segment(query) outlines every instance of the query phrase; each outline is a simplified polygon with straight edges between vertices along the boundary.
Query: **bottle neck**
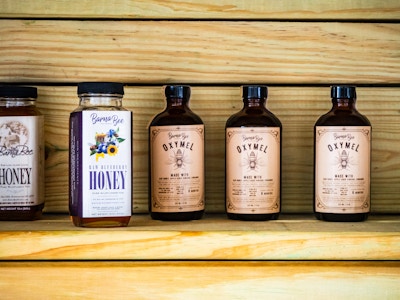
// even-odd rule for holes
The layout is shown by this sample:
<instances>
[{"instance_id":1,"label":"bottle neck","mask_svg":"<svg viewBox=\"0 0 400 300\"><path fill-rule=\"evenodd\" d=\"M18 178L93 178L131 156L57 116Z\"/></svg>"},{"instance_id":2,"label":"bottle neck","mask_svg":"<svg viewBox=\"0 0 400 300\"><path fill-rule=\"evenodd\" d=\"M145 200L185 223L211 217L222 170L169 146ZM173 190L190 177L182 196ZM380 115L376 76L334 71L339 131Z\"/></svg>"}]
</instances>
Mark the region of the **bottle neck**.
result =
<instances>
[{"instance_id":1,"label":"bottle neck","mask_svg":"<svg viewBox=\"0 0 400 300\"><path fill-rule=\"evenodd\" d=\"M122 107L122 95L117 95L97 94L92 94L88 95L79 95L80 101L80 106L87 107L97 107L102 106L102 107L106 106L115 107Z\"/></svg>"},{"instance_id":2,"label":"bottle neck","mask_svg":"<svg viewBox=\"0 0 400 300\"><path fill-rule=\"evenodd\" d=\"M356 100L353 98L333 98L332 100L333 108L339 110L351 110L356 108Z\"/></svg>"},{"instance_id":3,"label":"bottle neck","mask_svg":"<svg viewBox=\"0 0 400 300\"><path fill-rule=\"evenodd\" d=\"M245 98L243 99L244 107L260 107L264 108L264 107L266 100L267 99L255 98Z\"/></svg>"},{"instance_id":4,"label":"bottle neck","mask_svg":"<svg viewBox=\"0 0 400 300\"><path fill-rule=\"evenodd\" d=\"M1 98L0 96L0 107L16 107L31 106L35 106L35 99L29 98Z\"/></svg>"},{"instance_id":5,"label":"bottle neck","mask_svg":"<svg viewBox=\"0 0 400 300\"><path fill-rule=\"evenodd\" d=\"M177 107L183 107L187 106L188 102L188 99L181 98L177 98L173 97L175 98L167 98L167 106L168 108Z\"/></svg>"}]
</instances>

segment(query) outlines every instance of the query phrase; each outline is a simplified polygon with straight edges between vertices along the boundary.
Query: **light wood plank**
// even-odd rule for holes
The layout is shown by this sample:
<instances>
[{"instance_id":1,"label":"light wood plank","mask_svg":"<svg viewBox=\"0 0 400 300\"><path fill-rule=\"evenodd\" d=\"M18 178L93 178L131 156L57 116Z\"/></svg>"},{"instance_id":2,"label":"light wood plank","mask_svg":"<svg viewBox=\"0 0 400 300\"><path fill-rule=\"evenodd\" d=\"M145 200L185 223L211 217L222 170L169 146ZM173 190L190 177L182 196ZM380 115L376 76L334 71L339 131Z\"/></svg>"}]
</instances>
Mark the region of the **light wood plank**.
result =
<instances>
[{"instance_id":1,"label":"light wood plank","mask_svg":"<svg viewBox=\"0 0 400 300\"><path fill-rule=\"evenodd\" d=\"M20 0L3 0L0 4L0 17L7 18L110 18L137 19L241 19L268 19L272 20L287 19L303 19L310 20L314 19L339 20L347 19L356 20L385 20L400 19L400 6L397 0L340 1L324 1L318 0L296 1L285 0L281 1L256 0L251 1L241 0L222 0L218 1L192 0L180 1L140 0L116 0L111 2L104 0L91 1L65 0L38 0L31 2Z\"/></svg>"},{"instance_id":2,"label":"light wood plank","mask_svg":"<svg viewBox=\"0 0 400 300\"><path fill-rule=\"evenodd\" d=\"M202 220L191 222L164 222L151 220L149 215L134 215L129 227L112 229L87 229L74 227L67 215L46 217L36 222L2 222L0 250L0 260L176 260L400 260L400 221L398 217L372 216L368 222L360 223L340 223L322 222L315 219L313 215L283 215L280 220L268 222L240 222L227 219L225 215L208 215Z\"/></svg>"},{"instance_id":3,"label":"light wood plank","mask_svg":"<svg viewBox=\"0 0 400 300\"><path fill-rule=\"evenodd\" d=\"M346 83L383 84L400 84L400 24L360 23L249 22L245 22L151 21L85 21L7 20L0 20L0 55L2 59L0 66L0 82L73 82L85 80L110 80L131 83L161 84L182 82L193 83L235 83L262 82L286 84Z\"/></svg>"},{"instance_id":4,"label":"light wood plank","mask_svg":"<svg viewBox=\"0 0 400 300\"><path fill-rule=\"evenodd\" d=\"M400 262L377 263L373 262L249 262L125 262L51 262L29 263L0 263L0 292L3 299L24 299L29 293L29 299L181 299L262 299L266 297L277 299L354 299L398 299L400 295L399 279L400 275Z\"/></svg>"},{"instance_id":5,"label":"light wood plank","mask_svg":"<svg viewBox=\"0 0 400 300\"><path fill-rule=\"evenodd\" d=\"M282 208L284 212L312 212L313 153L313 126L318 117L331 108L329 87L269 87L270 95L266 106L280 118L283 125L283 189ZM400 109L400 88L358 88L358 109L369 118L373 126L372 179L372 208L374 212L389 213L400 212L400 151L398 144L400 133L399 113ZM59 87L39 86L38 108L45 114L46 135L46 212L68 212L68 123L69 113L79 105L75 87ZM229 116L242 108L242 102L239 87L193 87L190 107L203 118L206 126L206 208L207 212L224 212L224 131L225 123ZM133 201L134 212L147 212L147 191L148 161L147 126L154 115L162 110L165 102L162 87L130 87L125 87L124 106L133 111L134 120L133 127L134 148L133 163L134 192Z\"/></svg>"},{"instance_id":6,"label":"light wood plank","mask_svg":"<svg viewBox=\"0 0 400 300\"><path fill-rule=\"evenodd\" d=\"M206 213L204 217L200 220L188 222L176 221L170 221L166 222L154 220L147 214L137 214L133 215L128 227L120 228L87 228L75 227L67 214L53 214L45 213L42 219L31 222L25 222L1 221L0 234L7 232L35 231L36 232L59 231L65 232L65 235L73 234L73 232L79 232L98 231L107 234L111 231L168 231L191 232L243 232L241 233L263 231L266 235L269 232L314 233L338 233L342 232L353 233L371 233L375 234L382 233L395 233L399 232L400 221L399 214L374 214L370 216L367 222L350 223L342 222L326 222L318 221L312 213L308 214L282 214L278 220L267 222L244 222L231 220L227 218L225 214ZM6 252L12 254L13 249L8 249L4 248Z\"/></svg>"}]
</instances>

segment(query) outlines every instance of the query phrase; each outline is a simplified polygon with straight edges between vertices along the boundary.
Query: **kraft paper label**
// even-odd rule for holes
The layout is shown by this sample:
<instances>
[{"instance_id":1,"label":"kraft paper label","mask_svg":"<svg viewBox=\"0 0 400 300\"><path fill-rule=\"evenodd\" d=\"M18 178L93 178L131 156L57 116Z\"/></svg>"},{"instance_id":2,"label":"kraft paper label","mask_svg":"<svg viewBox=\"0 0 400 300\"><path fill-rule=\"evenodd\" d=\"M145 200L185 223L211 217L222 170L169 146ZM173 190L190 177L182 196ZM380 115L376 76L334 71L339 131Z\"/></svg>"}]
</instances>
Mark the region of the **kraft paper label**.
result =
<instances>
[{"instance_id":1,"label":"kraft paper label","mask_svg":"<svg viewBox=\"0 0 400 300\"><path fill-rule=\"evenodd\" d=\"M323 213L362 213L369 212L370 208L370 172L371 130L371 126L316 126L316 138L315 187L315 211Z\"/></svg>"},{"instance_id":2,"label":"kraft paper label","mask_svg":"<svg viewBox=\"0 0 400 300\"><path fill-rule=\"evenodd\" d=\"M280 207L280 127L249 127L247 128L226 128L226 208L228 213L253 214L279 213Z\"/></svg>"},{"instance_id":3,"label":"kraft paper label","mask_svg":"<svg viewBox=\"0 0 400 300\"><path fill-rule=\"evenodd\" d=\"M152 185L151 196L152 211L157 212L182 212L204 210L204 186L205 188L204 167L204 125L200 124L196 125L156 126L150 128L151 181Z\"/></svg>"}]
</instances>

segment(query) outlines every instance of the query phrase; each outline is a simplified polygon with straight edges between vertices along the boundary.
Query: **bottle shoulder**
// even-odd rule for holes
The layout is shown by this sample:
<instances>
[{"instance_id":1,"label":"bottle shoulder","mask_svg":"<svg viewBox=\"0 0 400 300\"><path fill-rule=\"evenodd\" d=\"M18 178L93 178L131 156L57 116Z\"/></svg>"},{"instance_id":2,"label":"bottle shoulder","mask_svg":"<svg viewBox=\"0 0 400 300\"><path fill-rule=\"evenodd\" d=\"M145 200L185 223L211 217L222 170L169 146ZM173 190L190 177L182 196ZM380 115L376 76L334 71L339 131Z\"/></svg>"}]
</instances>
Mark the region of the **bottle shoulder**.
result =
<instances>
[{"instance_id":1,"label":"bottle shoulder","mask_svg":"<svg viewBox=\"0 0 400 300\"><path fill-rule=\"evenodd\" d=\"M187 109L186 110L178 109L166 109L160 113L155 116L151 121L150 126L157 126L180 125L186 125L199 124L203 124L202 119L198 115Z\"/></svg>"},{"instance_id":2,"label":"bottle shoulder","mask_svg":"<svg viewBox=\"0 0 400 300\"><path fill-rule=\"evenodd\" d=\"M259 109L255 110L247 109L243 109L229 117L226 123L226 127L282 127L281 121L271 112L266 109Z\"/></svg>"},{"instance_id":3,"label":"bottle shoulder","mask_svg":"<svg viewBox=\"0 0 400 300\"><path fill-rule=\"evenodd\" d=\"M367 117L355 110L348 111L334 110L333 109L319 117L314 126L371 126L371 124Z\"/></svg>"}]
</instances>

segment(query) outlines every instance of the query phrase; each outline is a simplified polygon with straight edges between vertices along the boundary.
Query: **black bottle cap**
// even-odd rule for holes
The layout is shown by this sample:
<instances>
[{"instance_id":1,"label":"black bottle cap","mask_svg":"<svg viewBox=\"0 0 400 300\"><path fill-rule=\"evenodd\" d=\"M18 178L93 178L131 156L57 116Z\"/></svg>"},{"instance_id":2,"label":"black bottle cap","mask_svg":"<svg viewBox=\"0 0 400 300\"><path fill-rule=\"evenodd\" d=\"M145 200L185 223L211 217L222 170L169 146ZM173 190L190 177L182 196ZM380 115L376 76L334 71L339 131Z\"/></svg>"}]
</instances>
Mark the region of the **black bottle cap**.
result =
<instances>
[{"instance_id":1,"label":"black bottle cap","mask_svg":"<svg viewBox=\"0 0 400 300\"><path fill-rule=\"evenodd\" d=\"M331 89L331 98L346 99L356 98L356 87L354 86L332 86Z\"/></svg>"},{"instance_id":2,"label":"black bottle cap","mask_svg":"<svg viewBox=\"0 0 400 300\"><path fill-rule=\"evenodd\" d=\"M0 86L0 97L11 98L37 98L37 89L36 87L16 86Z\"/></svg>"},{"instance_id":3,"label":"black bottle cap","mask_svg":"<svg viewBox=\"0 0 400 300\"><path fill-rule=\"evenodd\" d=\"M78 83L77 91L78 95L83 94L115 94L124 95L124 88L123 83L111 82L80 82L82 83Z\"/></svg>"},{"instance_id":4,"label":"black bottle cap","mask_svg":"<svg viewBox=\"0 0 400 300\"><path fill-rule=\"evenodd\" d=\"M182 98L187 99L189 98L191 94L191 90L190 86L180 85L168 85L166 86L165 87L165 96L168 98Z\"/></svg>"},{"instance_id":5,"label":"black bottle cap","mask_svg":"<svg viewBox=\"0 0 400 300\"><path fill-rule=\"evenodd\" d=\"M246 85L242 86L242 97L245 98L261 98L259 99L267 98L268 94L268 87L263 85Z\"/></svg>"}]
</instances>

